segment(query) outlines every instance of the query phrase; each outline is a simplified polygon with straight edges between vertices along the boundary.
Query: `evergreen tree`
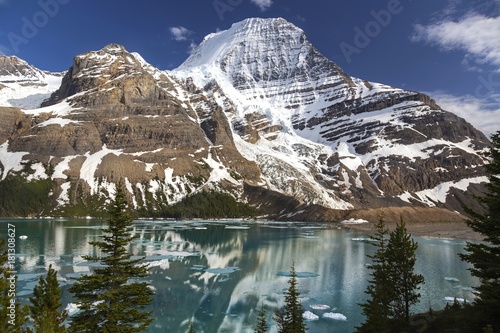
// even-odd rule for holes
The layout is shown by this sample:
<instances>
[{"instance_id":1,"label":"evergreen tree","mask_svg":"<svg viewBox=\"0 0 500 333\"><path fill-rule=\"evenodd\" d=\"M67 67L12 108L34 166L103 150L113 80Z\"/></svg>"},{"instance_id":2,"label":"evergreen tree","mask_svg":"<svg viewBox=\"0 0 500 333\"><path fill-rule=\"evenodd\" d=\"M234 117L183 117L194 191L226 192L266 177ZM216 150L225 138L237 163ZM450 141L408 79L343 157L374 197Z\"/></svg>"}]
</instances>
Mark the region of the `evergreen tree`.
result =
<instances>
[{"instance_id":1,"label":"evergreen tree","mask_svg":"<svg viewBox=\"0 0 500 333\"><path fill-rule=\"evenodd\" d=\"M288 290L285 293L285 307L281 310L276 310L274 319L278 327L278 333L305 333L307 329L304 323L303 314L303 308L299 300L300 294L297 287L297 278L294 265L291 266L291 276L288 282L289 286Z\"/></svg>"},{"instance_id":2,"label":"evergreen tree","mask_svg":"<svg viewBox=\"0 0 500 333\"><path fill-rule=\"evenodd\" d=\"M365 303L361 304L366 320L356 332L384 333L399 332L403 329L408 329L410 320L410 307L418 301L420 295L417 291L424 280L423 276L414 273L414 267L416 260L416 251L418 244L411 239L411 235L408 234L403 220L396 226L395 230L389 233L383 219L381 217L376 227L377 233L371 238L377 242L378 249L375 254L369 257L373 262L370 275L372 278L369 282L366 292L370 297Z\"/></svg>"},{"instance_id":3,"label":"evergreen tree","mask_svg":"<svg viewBox=\"0 0 500 333\"><path fill-rule=\"evenodd\" d=\"M103 229L104 235L102 240L89 243L98 247L102 253L101 257L85 256L86 260L100 263L103 267L96 268L92 274L79 277L73 286L69 289L79 301L80 307L80 312L73 316L69 331L77 333L109 333L113 332L128 333L144 331L152 321L150 310L145 312L145 307L150 304L153 292L146 283L133 282L137 279L147 277L147 268L139 263L142 259L132 260L126 248L132 239L130 232L132 221L127 212L127 203L120 183L115 198L109 209L110 217L108 228Z\"/></svg>"},{"instance_id":4,"label":"evergreen tree","mask_svg":"<svg viewBox=\"0 0 500 333\"><path fill-rule=\"evenodd\" d=\"M422 275L413 273L416 261L416 252L418 245L407 232L405 224L402 218L400 222L390 234L389 240L387 244L387 261L390 272L390 278L393 285L393 291L391 295L395 297L391 303L391 316L394 318L395 324L400 329L403 327L409 328L410 324L410 307L418 302L420 295L418 292L419 286L424 283L424 278Z\"/></svg>"},{"instance_id":5,"label":"evergreen tree","mask_svg":"<svg viewBox=\"0 0 500 333\"><path fill-rule=\"evenodd\" d=\"M254 330L254 333L265 333L268 331L268 327L266 319L266 314L263 305L261 305L260 311L259 311L257 324Z\"/></svg>"},{"instance_id":6,"label":"evergreen tree","mask_svg":"<svg viewBox=\"0 0 500 333\"><path fill-rule=\"evenodd\" d=\"M42 333L65 333L66 329L64 322L67 317L66 311L60 311L61 303L61 289L57 280L57 271L55 271L50 264L46 277L40 277L38 285L34 289L33 296L29 298L32 305L29 306L31 317L33 319L35 332Z\"/></svg>"},{"instance_id":7,"label":"evergreen tree","mask_svg":"<svg viewBox=\"0 0 500 333\"><path fill-rule=\"evenodd\" d=\"M8 260L8 252L5 239L0 240L0 332L5 333L23 333L23 326L25 323L27 318L28 310L26 306L21 306L19 302L16 301L15 297L12 293L11 284L15 283L16 277L11 272L11 268L7 266ZM14 300L14 304L10 302Z\"/></svg>"},{"instance_id":8,"label":"evergreen tree","mask_svg":"<svg viewBox=\"0 0 500 333\"><path fill-rule=\"evenodd\" d=\"M488 155L491 159L490 163L486 166L486 170L489 181L487 185L485 195L477 200L484 207L484 213L480 213L467 209L471 217L466 223L473 230L480 233L484 238L484 243L467 243L466 249L467 253L460 255L462 259L472 264L471 273L480 279L480 284L476 289L476 297L473 303L473 307L476 311L476 317L483 321L485 325L490 323L495 331L500 331L500 215L500 130L491 137L493 145Z\"/></svg>"},{"instance_id":9,"label":"evergreen tree","mask_svg":"<svg viewBox=\"0 0 500 333\"><path fill-rule=\"evenodd\" d=\"M367 255L373 261L370 267L371 273L370 272L371 279L365 292L369 295L369 299L361 305L363 309L363 313L366 317L366 321L358 328L358 332L386 333L391 332L390 326L391 322L390 304L396 296L391 279L387 257L387 244L389 232L382 215L375 227L377 232L371 238L378 246L377 250L374 255Z\"/></svg>"}]
</instances>

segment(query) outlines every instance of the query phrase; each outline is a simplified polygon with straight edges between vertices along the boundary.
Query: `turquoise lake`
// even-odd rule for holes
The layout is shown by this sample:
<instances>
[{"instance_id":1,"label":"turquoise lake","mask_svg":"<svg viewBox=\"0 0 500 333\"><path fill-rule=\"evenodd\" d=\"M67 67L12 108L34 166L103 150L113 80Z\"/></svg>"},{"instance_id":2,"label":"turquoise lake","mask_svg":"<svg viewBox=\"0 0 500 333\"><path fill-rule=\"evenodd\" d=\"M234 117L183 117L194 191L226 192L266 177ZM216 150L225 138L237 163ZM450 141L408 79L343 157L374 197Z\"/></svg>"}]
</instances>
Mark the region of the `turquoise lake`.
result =
<instances>
[{"instance_id":1,"label":"turquoise lake","mask_svg":"<svg viewBox=\"0 0 500 333\"><path fill-rule=\"evenodd\" d=\"M374 253L375 247L367 241L368 234L346 228L339 229L336 224L238 221L192 221L136 220L134 224L134 239L129 248L133 256L144 256L149 268L150 275L147 280L155 291L152 307L155 319L147 332L186 332L190 321L194 320L196 332L253 332L258 311L262 303L267 311L271 332L276 332L271 318L274 310L283 303L283 291L287 289L288 273L293 262L299 277L298 284L304 309L312 320L306 321L310 333L330 332L349 333L364 320L359 303L364 301L370 262L366 255ZM75 301L66 290L73 278L92 271L92 265L82 259L82 255L99 254L87 241L98 240L106 220L67 220L59 219L35 220L0 220L0 237L6 237L8 222L16 226L16 240L17 296L26 303L40 275L44 275L49 264L57 269L63 292L63 306ZM421 301L412 311L417 312L444 308L448 299L459 298L470 302L473 298L472 287L478 284L468 271L469 265L461 261L457 253L464 253L465 241L460 240L414 237L419 246L415 271L425 276L425 283L421 289Z\"/></svg>"}]
</instances>

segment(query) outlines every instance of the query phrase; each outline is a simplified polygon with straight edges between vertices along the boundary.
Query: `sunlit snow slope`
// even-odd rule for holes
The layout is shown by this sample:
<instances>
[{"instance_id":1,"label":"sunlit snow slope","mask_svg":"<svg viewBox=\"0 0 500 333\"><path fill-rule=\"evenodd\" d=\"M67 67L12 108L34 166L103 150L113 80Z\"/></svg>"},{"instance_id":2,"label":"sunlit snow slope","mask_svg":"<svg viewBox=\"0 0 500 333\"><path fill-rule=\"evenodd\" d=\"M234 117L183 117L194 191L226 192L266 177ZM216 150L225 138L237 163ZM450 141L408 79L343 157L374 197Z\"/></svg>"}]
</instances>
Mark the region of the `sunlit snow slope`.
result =
<instances>
[{"instance_id":1,"label":"sunlit snow slope","mask_svg":"<svg viewBox=\"0 0 500 333\"><path fill-rule=\"evenodd\" d=\"M53 92L60 86L63 73L53 73L39 70L26 62L14 56L9 57L0 57L0 106L27 108L28 109L40 107L41 103Z\"/></svg>"},{"instance_id":2,"label":"sunlit snow slope","mask_svg":"<svg viewBox=\"0 0 500 333\"><path fill-rule=\"evenodd\" d=\"M257 162L267 182L277 190L291 195L316 196L315 202L334 208L346 208L382 204L380 198L384 197L387 204L397 202L389 198L434 205L435 201L444 202L437 186L446 182L449 188L467 189L468 185L485 181L482 172L483 158L479 153L488 145L488 140L464 120L442 110L426 95L348 76L335 64L319 53L307 39L303 31L283 19L248 19L233 25L229 30L208 35L186 61L171 74L183 80L190 78L200 88L206 87L206 94L214 96L231 120L236 143L244 156Z\"/></svg>"}]
</instances>

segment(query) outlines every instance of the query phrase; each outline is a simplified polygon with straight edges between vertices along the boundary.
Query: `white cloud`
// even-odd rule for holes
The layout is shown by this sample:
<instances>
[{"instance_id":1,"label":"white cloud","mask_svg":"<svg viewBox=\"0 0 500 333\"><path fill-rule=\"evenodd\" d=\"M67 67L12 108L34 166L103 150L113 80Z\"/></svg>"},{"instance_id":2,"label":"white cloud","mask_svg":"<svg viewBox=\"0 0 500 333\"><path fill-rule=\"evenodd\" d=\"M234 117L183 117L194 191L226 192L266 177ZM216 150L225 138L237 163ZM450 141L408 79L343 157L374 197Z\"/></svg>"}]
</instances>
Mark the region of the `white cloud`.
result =
<instances>
[{"instance_id":1,"label":"white cloud","mask_svg":"<svg viewBox=\"0 0 500 333\"><path fill-rule=\"evenodd\" d=\"M500 130L500 93L498 96L498 102L493 102L489 103L488 100L470 95L462 96L456 96L436 90L436 92L428 93L442 109L452 112L468 121L470 123L475 127L480 130L489 138L490 138L492 134Z\"/></svg>"},{"instance_id":2,"label":"white cloud","mask_svg":"<svg viewBox=\"0 0 500 333\"><path fill-rule=\"evenodd\" d=\"M428 25L424 25L418 24L414 26L414 31L412 37L412 41L419 42L425 42L449 51L454 50L465 51L465 58L469 68L475 67L470 64L470 60L473 59L476 65L480 65L489 64L500 68L500 16L496 17L489 17L478 14L469 14L456 21L449 19L436 23Z\"/></svg>"},{"instance_id":3,"label":"white cloud","mask_svg":"<svg viewBox=\"0 0 500 333\"><path fill-rule=\"evenodd\" d=\"M259 7L261 11L265 11L271 7L273 3L273 1L271 0L252 0L250 1Z\"/></svg>"},{"instance_id":4,"label":"white cloud","mask_svg":"<svg viewBox=\"0 0 500 333\"><path fill-rule=\"evenodd\" d=\"M173 39L177 41L186 41L188 38L193 32L181 26L177 27L170 27L169 29Z\"/></svg>"}]
</instances>

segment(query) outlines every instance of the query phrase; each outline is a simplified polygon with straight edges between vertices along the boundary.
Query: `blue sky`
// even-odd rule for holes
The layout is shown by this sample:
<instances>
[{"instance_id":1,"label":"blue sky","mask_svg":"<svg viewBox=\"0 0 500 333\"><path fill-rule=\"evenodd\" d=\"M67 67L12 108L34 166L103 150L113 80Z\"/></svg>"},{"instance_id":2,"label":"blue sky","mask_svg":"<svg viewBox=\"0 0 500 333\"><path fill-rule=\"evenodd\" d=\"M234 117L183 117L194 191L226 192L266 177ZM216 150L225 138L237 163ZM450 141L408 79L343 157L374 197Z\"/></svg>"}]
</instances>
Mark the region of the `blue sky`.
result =
<instances>
[{"instance_id":1,"label":"blue sky","mask_svg":"<svg viewBox=\"0 0 500 333\"><path fill-rule=\"evenodd\" d=\"M92 50L97 50L112 42L124 45L127 50L138 52L151 64L161 69L173 69L189 56L189 51L209 33L229 28L231 24L249 17L282 17L303 29L310 40L324 55L338 64L349 75L402 88L428 93L444 108L458 113L488 134L500 129L500 0L312 0L192 0L176 1L154 0L141 1L55 0L0 0L0 54L15 55L42 69L54 71L66 70L71 64L73 56Z\"/></svg>"}]
</instances>

